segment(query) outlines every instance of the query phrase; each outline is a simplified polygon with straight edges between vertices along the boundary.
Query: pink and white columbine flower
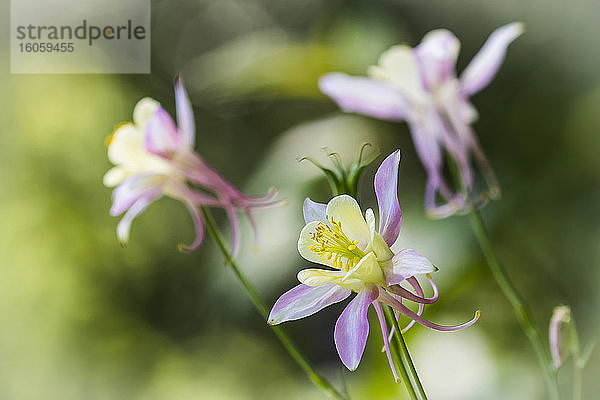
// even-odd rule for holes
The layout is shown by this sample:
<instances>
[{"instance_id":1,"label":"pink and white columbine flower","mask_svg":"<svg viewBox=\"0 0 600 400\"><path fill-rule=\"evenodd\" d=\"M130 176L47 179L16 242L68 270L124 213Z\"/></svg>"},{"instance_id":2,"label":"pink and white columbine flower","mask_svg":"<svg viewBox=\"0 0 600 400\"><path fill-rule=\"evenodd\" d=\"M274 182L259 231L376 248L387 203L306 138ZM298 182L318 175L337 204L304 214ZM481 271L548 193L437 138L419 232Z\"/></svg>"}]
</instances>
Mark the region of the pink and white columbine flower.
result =
<instances>
[{"instance_id":1,"label":"pink and white columbine flower","mask_svg":"<svg viewBox=\"0 0 600 400\"><path fill-rule=\"evenodd\" d=\"M196 250L202 242L204 234L204 224L198 206L217 206L225 209L232 227L232 247L235 254L238 248L239 225L236 210L244 211L254 226L251 210L257 207L267 207L276 204L273 200L276 193L273 189L263 198L254 198L244 195L204 161L194 150L195 136L195 122L191 105L181 79L178 77L175 82L175 96L177 116L177 125L155 99L143 98L136 105L133 112L133 123L120 124L108 141L108 158L115 166L104 175L104 184L109 187L116 187L113 192L113 204L110 212L114 217L126 211L117 228L118 237L123 244L127 242L132 221L154 201L163 196L167 196L181 201L187 206L195 225L196 236L192 245L182 247L188 251Z\"/></svg>"},{"instance_id":2,"label":"pink and white columbine flower","mask_svg":"<svg viewBox=\"0 0 600 400\"><path fill-rule=\"evenodd\" d=\"M376 173L374 183L379 209L379 226L377 230L373 209L368 209L364 216L355 199L347 195L336 196L327 204L316 203L307 198L304 203L304 215L306 223L300 234L298 249L302 257L309 261L330 267L332 269L304 269L297 274L300 284L282 295L276 302L267 321L272 325L309 316L329 305L345 300L353 292L358 293L341 314L335 326L334 339L341 360L348 369L355 370L358 366L364 350L369 330L367 315L370 304L374 307L380 322L384 344L394 377L399 381L390 354L388 333L382 303L390 306L400 314L407 316L412 320L405 330L416 322L436 330L449 331L465 328L476 322L480 314L477 310L475 318L465 324L449 327L437 325L426 320L421 316L424 305L437 301L438 293L429 273L437 270L428 259L411 249L392 251L399 235L402 217L397 195L398 168L401 154L397 150L385 159ZM414 275L426 274L434 289L434 297L424 298L423 290ZM401 303L403 298L420 304L417 314ZM399 285L405 281L412 286L416 294Z\"/></svg>"},{"instance_id":3,"label":"pink and white columbine flower","mask_svg":"<svg viewBox=\"0 0 600 400\"><path fill-rule=\"evenodd\" d=\"M468 99L489 84L498 70L505 56L507 46L523 32L523 24L511 23L495 30L458 79L454 70L460 46L458 39L448 30L440 29L429 32L415 48L405 45L393 46L381 55L378 66L370 66L367 77L354 77L341 73L332 73L321 78L319 85L322 91L333 99L343 110L367 115L384 120L407 121L416 150L428 174L425 198L426 209L433 217L444 217L468 209L467 199L473 188L473 174L470 163L471 154L478 164L489 188L489 197L498 197L500 192L495 176L470 126L477 118L477 112ZM443 147L459 166L461 180L456 191L451 190L443 176ZM438 194L445 200L445 204L438 204Z\"/></svg>"}]
</instances>

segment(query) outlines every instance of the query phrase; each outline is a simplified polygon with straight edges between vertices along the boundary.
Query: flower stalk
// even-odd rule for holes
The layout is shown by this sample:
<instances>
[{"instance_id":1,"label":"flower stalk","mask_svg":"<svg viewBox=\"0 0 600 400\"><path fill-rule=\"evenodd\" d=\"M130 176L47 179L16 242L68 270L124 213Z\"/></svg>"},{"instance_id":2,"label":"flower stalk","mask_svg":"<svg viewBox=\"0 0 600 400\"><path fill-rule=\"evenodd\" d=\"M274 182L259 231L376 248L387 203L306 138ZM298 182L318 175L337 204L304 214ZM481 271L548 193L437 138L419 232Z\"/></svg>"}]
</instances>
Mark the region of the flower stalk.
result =
<instances>
[{"instance_id":1,"label":"flower stalk","mask_svg":"<svg viewBox=\"0 0 600 400\"><path fill-rule=\"evenodd\" d=\"M559 395L556 377L556 373L552 366L552 361L538 331L533 322L530 310L512 283L506 271L500 262L494 250L485 226L483 219L479 210L473 209L468 215L470 225L490 269L501 290L512 306L514 311L521 326L532 346L535 352L543 372L548 393L550 399L555 400L559 400Z\"/></svg>"},{"instance_id":2,"label":"flower stalk","mask_svg":"<svg viewBox=\"0 0 600 400\"><path fill-rule=\"evenodd\" d=\"M575 322L571 316L569 327L571 340L573 349L573 400L582 400L583 371L585 366L585 361L581 354L581 349L578 335Z\"/></svg>"},{"instance_id":3,"label":"flower stalk","mask_svg":"<svg viewBox=\"0 0 600 400\"><path fill-rule=\"evenodd\" d=\"M215 221L210 211L205 207L199 207L204 219L208 233L214 240L225 259L227 265L231 267L234 273L239 280L256 309L265 320L269 317L269 311L266 305L255 288L245 275L232 254L224 238L218 229ZM327 380L316 372L309 362L298 349L292 340L282 328L278 326L273 326L271 328L282 344L294 360L305 372L311 381L331 397L337 400L349 400L348 396L341 393Z\"/></svg>"},{"instance_id":4,"label":"flower stalk","mask_svg":"<svg viewBox=\"0 0 600 400\"><path fill-rule=\"evenodd\" d=\"M573 382L573 400L582 400L582 392L583 374L583 370L585 365L580 358L574 358L573 363L574 363Z\"/></svg>"},{"instance_id":5,"label":"flower stalk","mask_svg":"<svg viewBox=\"0 0 600 400\"><path fill-rule=\"evenodd\" d=\"M399 344L402 355L403 360L408 367L410 371L413 381L419 393L422 400L427 400L427 396L425 392L422 384L420 380L414 364L413 362L402 334L398 329L398 325L397 320L393 322L396 329L396 337Z\"/></svg>"},{"instance_id":6,"label":"flower stalk","mask_svg":"<svg viewBox=\"0 0 600 400\"><path fill-rule=\"evenodd\" d=\"M409 353L403 340L400 328L392 310L389 306L385 305L383 308L385 313L386 319L389 325L395 328L395 333L393 336L393 341L391 342L392 354L395 363L398 367L401 377L412 400L413 399L418 400L419 398L416 393L417 391L413 386L413 382L410 378L406 366L406 357L404 357L400 354ZM419 383L416 384L418 391L424 395L424 390L419 380L415 373L416 378L412 380ZM412 365L411 373L414 368ZM409 362L412 364L412 360Z\"/></svg>"},{"instance_id":7,"label":"flower stalk","mask_svg":"<svg viewBox=\"0 0 600 400\"><path fill-rule=\"evenodd\" d=\"M580 347L579 340L574 322L571 326L571 334L575 335L574 344L575 348L573 356L573 400L582 400L583 398L582 392L583 386L583 371L588 361L595 346L596 342L590 342L581 352Z\"/></svg>"}]
</instances>

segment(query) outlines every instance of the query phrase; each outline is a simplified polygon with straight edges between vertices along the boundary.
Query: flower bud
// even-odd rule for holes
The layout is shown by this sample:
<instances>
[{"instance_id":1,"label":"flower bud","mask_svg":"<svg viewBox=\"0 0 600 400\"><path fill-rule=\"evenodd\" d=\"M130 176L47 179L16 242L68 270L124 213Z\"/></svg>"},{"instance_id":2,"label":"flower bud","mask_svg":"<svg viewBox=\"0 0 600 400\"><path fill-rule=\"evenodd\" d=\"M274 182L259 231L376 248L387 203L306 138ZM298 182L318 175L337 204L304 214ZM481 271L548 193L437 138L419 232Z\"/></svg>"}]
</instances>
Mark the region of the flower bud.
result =
<instances>
[{"instance_id":1,"label":"flower bud","mask_svg":"<svg viewBox=\"0 0 600 400\"><path fill-rule=\"evenodd\" d=\"M555 307L550 321L549 332L550 347L554 369L558 369L564 361L572 352L572 338L571 338L573 331L572 326L572 320L570 307L565 305L562 305Z\"/></svg>"},{"instance_id":2,"label":"flower bud","mask_svg":"<svg viewBox=\"0 0 600 400\"><path fill-rule=\"evenodd\" d=\"M311 157L302 157L297 161L309 161L323 172L330 186L333 196L344 194L348 194L355 198L357 194L358 181L365 167L372 163L380 154L377 152L364 157L364 150L372 144L366 143L361 146L357 158L347 169L343 164L341 156L336 152L334 152L327 148L323 148L333 165L333 168L327 168Z\"/></svg>"}]
</instances>

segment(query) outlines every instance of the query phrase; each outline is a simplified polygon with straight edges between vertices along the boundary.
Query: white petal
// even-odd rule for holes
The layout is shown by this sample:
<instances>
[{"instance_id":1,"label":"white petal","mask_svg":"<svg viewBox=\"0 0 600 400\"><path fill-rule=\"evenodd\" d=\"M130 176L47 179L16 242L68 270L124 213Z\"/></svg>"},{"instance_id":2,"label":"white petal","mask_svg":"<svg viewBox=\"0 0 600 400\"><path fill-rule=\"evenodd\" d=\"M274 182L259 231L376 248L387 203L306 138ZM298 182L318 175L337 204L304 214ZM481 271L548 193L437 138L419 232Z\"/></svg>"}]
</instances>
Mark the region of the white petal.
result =
<instances>
[{"instance_id":1,"label":"white petal","mask_svg":"<svg viewBox=\"0 0 600 400\"><path fill-rule=\"evenodd\" d=\"M326 208L327 205L325 204L312 201L308 196L304 201L303 206L303 213L306 224L313 221L319 221L325 223L327 222L325 218Z\"/></svg>"},{"instance_id":2,"label":"white petal","mask_svg":"<svg viewBox=\"0 0 600 400\"><path fill-rule=\"evenodd\" d=\"M268 318L268 324L275 325L287 321L300 319L311 315L330 305L346 299L352 292L347 289L331 283L322 286L312 287L302 284L295 287L283 294L276 302L272 309Z\"/></svg>"},{"instance_id":3,"label":"white petal","mask_svg":"<svg viewBox=\"0 0 600 400\"><path fill-rule=\"evenodd\" d=\"M455 77L455 67L456 61L460 48L460 43L453 33L445 29L436 29L426 34L418 46L414 50L422 76L429 90L433 90L446 81Z\"/></svg>"},{"instance_id":4,"label":"white petal","mask_svg":"<svg viewBox=\"0 0 600 400\"><path fill-rule=\"evenodd\" d=\"M436 269L428 259L412 249L405 249L394 255L390 268L389 266L385 271L387 285L398 284L407 278L416 275L430 273L436 270Z\"/></svg>"},{"instance_id":5,"label":"white petal","mask_svg":"<svg viewBox=\"0 0 600 400\"><path fill-rule=\"evenodd\" d=\"M372 209L368 208L365 213L365 219L371 233L375 231L376 229L376 223L374 213Z\"/></svg>"},{"instance_id":6,"label":"white petal","mask_svg":"<svg viewBox=\"0 0 600 400\"><path fill-rule=\"evenodd\" d=\"M441 168L442 160L440 144L443 126L439 123L439 118L433 118L434 114L432 113L418 121L410 122L409 125L411 136L415 145L415 149L424 167L427 171L429 176L434 171L440 172Z\"/></svg>"},{"instance_id":7,"label":"white petal","mask_svg":"<svg viewBox=\"0 0 600 400\"><path fill-rule=\"evenodd\" d=\"M367 316L369 307L377 297L378 291L374 286L361 291L348 305L337 320L334 332L334 339L339 356L343 363L349 370L354 371L358 366L363 354L369 331L369 322Z\"/></svg>"},{"instance_id":8,"label":"white petal","mask_svg":"<svg viewBox=\"0 0 600 400\"><path fill-rule=\"evenodd\" d=\"M371 116L380 119L396 121L405 119L409 112L407 103L397 91L391 86L383 82L370 78L349 76L342 73L333 73L323 76L319 81L319 87L322 92L333 99L344 111L357 113Z\"/></svg>"},{"instance_id":9,"label":"white petal","mask_svg":"<svg viewBox=\"0 0 600 400\"><path fill-rule=\"evenodd\" d=\"M392 258L394 254L392 252L387 244L378 232L377 233L373 210L370 207L366 212L366 220L370 230L370 246L369 250L372 250L375 254L378 262L384 262Z\"/></svg>"},{"instance_id":10,"label":"white petal","mask_svg":"<svg viewBox=\"0 0 600 400\"><path fill-rule=\"evenodd\" d=\"M164 186L165 180L164 176L149 174L145 175L139 174L131 175L114 189L112 195L113 203L109 213L114 216L115 216L120 214L130 207L138 200L142 198L151 197L155 196L162 192Z\"/></svg>"}]
</instances>

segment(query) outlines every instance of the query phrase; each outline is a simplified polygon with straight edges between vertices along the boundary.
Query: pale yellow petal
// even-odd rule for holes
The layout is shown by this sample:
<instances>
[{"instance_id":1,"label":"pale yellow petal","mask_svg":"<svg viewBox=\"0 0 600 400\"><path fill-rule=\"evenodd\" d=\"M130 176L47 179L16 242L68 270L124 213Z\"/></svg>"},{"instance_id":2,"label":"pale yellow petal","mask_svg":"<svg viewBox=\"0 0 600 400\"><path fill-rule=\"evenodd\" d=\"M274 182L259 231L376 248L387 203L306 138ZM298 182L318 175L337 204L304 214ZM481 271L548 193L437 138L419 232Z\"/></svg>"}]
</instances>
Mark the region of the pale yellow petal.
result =
<instances>
[{"instance_id":1,"label":"pale yellow petal","mask_svg":"<svg viewBox=\"0 0 600 400\"><path fill-rule=\"evenodd\" d=\"M143 132L135 125L128 123L120 126L113 135L108 148L108 157L111 162L130 173L145 173L170 174L174 173L173 167L165 160L160 157L146 151L144 144L144 139Z\"/></svg>"},{"instance_id":2,"label":"pale yellow petal","mask_svg":"<svg viewBox=\"0 0 600 400\"><path fill-rule=\"evenodd\" d=\"M306 269L298 272L298 280L308 286L321 286L328 283L334 283L347 289L358 292L365 287L365 283L359 279L352 277L346 277L344 280L345 273L341 271L333 271L318 269Z\"/></svg>"},{"instance_id":3,"label":"pale yellow petal","mask_svg":"<svg viewBox=\"0 0 600 400\"><path fill-rule=\"evenodd\" d=\"M133 112L133 120L136 126L143 131L145 127L147 121L156 111L160 107L160 103L153 99L148 97L147 97L140 100L136 105Z\"/></svg>"},{"instance_id":4,"label":"pale yellow petal","mask_svg":"<svg viewBox=\"0 0 600 400\"><path fill-rule=\"evenodd\" d=\"M378 262L385 262L391 259L394 255L390 248L382 237L377 232L373 232L371 242L371 247L377 258Z\"/></svg>"},{"instance_id":5,"label":"pale yellow petal","mask_svg":"<svg viewBox=\"0 0 600 400\"><path fill-rule=\"evenodd\" d=\"M114 167L108 171L107 171L103 178L103 184L108 187L113 187L121 183L128 175L127 171L119 167Z\"/></svg>"},{"instance_id":6,"label":"pale yellow petal","mask_svg":"<svg viewBox=\"0 0 600 400\"><path fill-rule=\"evenodd\" d=\"M421 103L425 100L427 96L421 84L421 78L418 65L412 47L405 45L398 45L390 48L380 56L379 65L370 67L368 71L368 75L375 79L383 81L390 84L411 101L415 103Z\"/></svg>"},{"instance_id":7,"label":"pale yellow petal","mask_svg":"<svg viewBox=\"0 0 600 400\"><path fill-rule=\"evenodd\" d=\"M299 281L304 284L308 286L320 286L329 283L333 282L338 281L344 276L343 272L339 271L333 271L318 269L304 269L299 272L297 276Z\"/></svg>"},{"instance_id":8,"label":"pale yellow petal","mask_svg":"<svg viewBox=\"0 0 600 400\"><path fill-rule=\"evenodd\" d=\"M344 280L341 280L344 278L337 278L339 279L333 282L337 284L339 284L338 285L357 293L361 291L366 285L365 282L361 281L360 279L356 279L356 278L351 277Z\"/></svg>"},{"instance_id":9,"label":"pale yellow petal","mask_svg":"<svg viewBox=\"0 0 600 400\"><path fill-rule=\"evenodd\" d=\"M308 247L318 244L311 238L315 231L320 222L321 221L312 221L305 226L300 233L300 237L298 241L298 250L301 256L307 260L316 263L328 266L332 266L331 260L327 260L326 257L322 257Z\"/></svg>"},{"instance_id":10,"label":"pale yellow petal","mask_svg":"<svg viewBox=\"0 0 600 400\"><path fill-rule=\"evenodd\" d=\"M360 261L346 276L346 279L351 278L357 279L365 283L365 284L374 283L385 286L385 278L382 270L373 251L364 256Z\"/></svg>"},{"instance_id":11,"label":"pale yellow petal","mask_svg":"<svg viewBox=\"0 0 600 400\"><path fill-rule=\"evenodd\" d=\"M347 195L341 195L333 198L327 205L325 214L337 222L341 222L341 228L345 235L352 241L358 241L358 247L364 251L368 246L370 239L370 230L362 214L359 206L355 199Z\"/></svg>"},{"instance_id":12,"label":"pale yellow petal","mask_svg":"<svg viewBox=\"0 0 600 400\"><path fill-rule=\"evenodd\" d=\"M114 133L108 148L108 157L111 162L116 165L125 164L130 164L136 159L143 155L144 151L143 145L143 133L139 130L131 123L127 123L120 126Z\"/></svg>"},{"instance_id":13,"label":"pale yellow petal","mask_svg":"<svg viewBox=\"0 0 600 400\"><path fill-rule=\"evenodd\" d=\"M365 214L367 223L369 227L370 231L370 242L368 247L365 251L374 251L378 262L385 262L391 259L394 254L384 240L379 234L376 229L376 225L375 218L373 210L370 207Z\"/></svg>"}]
</instances>

